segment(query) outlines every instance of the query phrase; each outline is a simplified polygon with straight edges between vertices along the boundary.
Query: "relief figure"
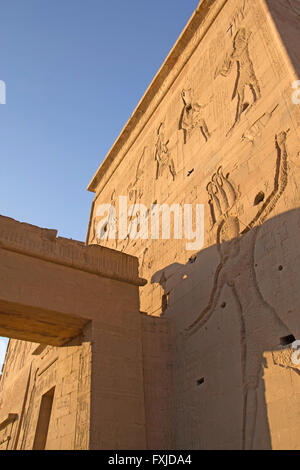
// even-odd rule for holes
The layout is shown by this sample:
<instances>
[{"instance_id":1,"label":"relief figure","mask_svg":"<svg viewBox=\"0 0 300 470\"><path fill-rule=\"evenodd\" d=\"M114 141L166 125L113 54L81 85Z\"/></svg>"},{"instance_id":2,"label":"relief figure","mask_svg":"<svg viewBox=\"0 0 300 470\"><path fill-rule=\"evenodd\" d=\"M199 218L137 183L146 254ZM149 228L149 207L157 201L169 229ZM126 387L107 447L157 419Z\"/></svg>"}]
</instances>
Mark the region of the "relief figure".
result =
<instances>
[{"instance_id":1,"label":"relief figure","mask_svg":"<svg viewBox=\"0 0 300 470\"><path fill-rule=\"evenodd\" d=\"M204 118L202 110L206 108L209 103L202 105L193 101L191 88L187 89L182 89L181 95L183 102L184 106L180 117L179 126L179 130L183 130L184 134L184 143L186 143L188 138L191 134L194 129L199 129L201 132L206 142L207 142L211 135L206 122Z\"/></svg>"},{"instance_id":2,"label":"relief figure","mask_svg":"<svg viewBox=\"0 0 300 470\"><path fill-rule=\"evenodd\" d=\"M174 162L170 155L169 149L168 148L169 140L165 141L164 130L165 128L164 123L161 123L157 131L157 140L155 146L155 160L157 165L156 172L156 180L164 174L165 170L169 171L174 181L176 176L176 172Z\"/></svg>"},{"instance_id":3,"label":"relief figure","mask_svg":"<svg viewBox=\"0 0 300 470\"><path fill-rule=\"evenodd\" d=\"M229 135L237 123L240 121L242 113L252 105L246 102L245 97L246 87L249 87L253 95L253 104L261 97L261 90L250 55L249 48L249 41L251 34L244 28L239 29L234 38L233 45L233 50L231 54L227 56L222 66L217 68L215 72L215 79L220 75L226 78L232 71L235 64L237 68L237 76L232 97L233 101L237 96L237 107L235 120L233 125L227 135Z\"/></svg>"},{"instance_id":4,"label":"relief figure","mask_svg":"<svg viewBox=\"0 0 300 470\"><path fill-rule=\"evenodd\" d=\"M214 176L208 186L208 192L213 213L216 230L217 247L220 257L220 261L215 273L211 294L207 305L192 324L186 329L186 335L192 335L206 324L218 308L223 288L226 286L230 288L238 310L240 323L242 377L243 391L243 433L242 440L244 449L252 449L255 435L255 428L257 412L257 390L262 374L262 356L264 352L276 349L280 343L280 338L291 335L290 330L277 314L273 307L266 302L262 295L257 281L254 260L255 247L260 225L264 222L276 205L283 193L287 185L287 164L288 154L286 144L288 131L276 135L275 143L277 152L274 188L258 210L256 215L246 227L241 227L240 222L234 211L236 204L234 189L228 178L223 179L221 170Z\"/></svg>"}]
</instances>

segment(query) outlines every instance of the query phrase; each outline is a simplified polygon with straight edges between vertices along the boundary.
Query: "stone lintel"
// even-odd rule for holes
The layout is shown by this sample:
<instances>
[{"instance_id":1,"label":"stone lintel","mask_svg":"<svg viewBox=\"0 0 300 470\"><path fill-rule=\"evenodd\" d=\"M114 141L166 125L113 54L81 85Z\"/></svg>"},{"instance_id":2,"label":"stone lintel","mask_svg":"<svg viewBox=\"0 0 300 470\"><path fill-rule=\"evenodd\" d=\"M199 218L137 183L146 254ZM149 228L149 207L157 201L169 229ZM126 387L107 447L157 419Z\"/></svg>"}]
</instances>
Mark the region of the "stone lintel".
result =
<instances>
[{"instance_id":1,"label":"stone lintel","mask_svg":"<svg viewBox=\"0 0 300 470\"><path fill-rule=\"evenodd\" d=\"M0 248L46 261L116 280L139 286L145 285L146 281L138 277L138 260L136 257L111 249L97 245L86 246L83 242L57 237L57 231L43 228L24 223L19 222L7 217L0 216Z\"/></svg>"}]
</instances>

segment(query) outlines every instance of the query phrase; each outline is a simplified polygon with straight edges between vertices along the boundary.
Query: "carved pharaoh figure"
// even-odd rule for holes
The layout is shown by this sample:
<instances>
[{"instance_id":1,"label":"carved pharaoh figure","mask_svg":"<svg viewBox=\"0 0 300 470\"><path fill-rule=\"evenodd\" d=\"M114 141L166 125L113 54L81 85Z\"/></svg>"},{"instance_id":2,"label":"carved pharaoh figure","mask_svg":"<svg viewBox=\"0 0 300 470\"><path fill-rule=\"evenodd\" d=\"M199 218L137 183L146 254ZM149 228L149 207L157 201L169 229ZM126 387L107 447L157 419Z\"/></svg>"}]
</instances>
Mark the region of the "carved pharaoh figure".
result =
<instances>
[{"instance_id":1,"label":"carved pharaoh figure","mask_svg":"<svg viewBox=\"0 0 300 470\"><path fill-rule=\"evenodd\" d=\"M156 172L156 179L162 176L165 170L168 169L174 181L176 176L176 172L174 162L170 155L169 151L168 146L169 141L165 141L164 130L164 123L161 123L157 131L157 140L155 146L155 160L157 165Z\"/></svg>"},{"instance_id":2,"label":"carved pharaoh figure","mask_svg":"<svg viewBox=\"0 0 300 470\"><path fill-rule=\"evenodd\" d=\"M192 92L191 88L181 90L181 95L183 102L184 106L180 118L179 129L184 131L184 143L186 143L187 139L191 134L194 129L199 128L206 142L211 136L206 122L201 111L208 106L208 103L203 105L198 104L193 102L192 96Z\"/></svg>"},{"instance_id":3,"label":"carved pharaoh figure","mask_svg":"<svg viewBox=\"0 0 300 470\"><path fill-rule=\"evenodd\" d=\"M257 390L262 373L262 356L265 351L275 349L279 344L282 337L289 336L291 332L272 307L264 300L257 283L254 262L254 253L259 227L265 220L274 208L287 186L287 159L288 155L286 145L288 131L279 133L276 137L277 161L275 176L274 189L262 204L256 215L246 228L242 229L238 218L231 209L235 206L236 198L234 189L228 178L224 178L220 168L208 186L208 192L213 210L213 221L217 229L217 246L220 257L220 262L216 270L213 285L208 304L195 321L186 329L186 334L192 335L206 324L216 310L223 288L227 285L231 290L237 306L240 319L242 348L241 353L243 389L243 447L250 450L253 446L257 408Z\"/></svg>"},{"instance_id":4,"label":"carved pharaoh figure","mask_svg":"<svg viewBox=\"0 0 300 470\"><path fill-rule=\"evenodd\" d=\"M130 234L132 227L132 219L140 215L137 209L137 205L141 203L141 199L143 195L143 186L142 179L144 172L145 159L147 150L147 147L145 146L139 159L137 165L134 181L129 184L127 188L128 203L130 206L129 219L130 221L127 235L125 239L121 241L119 248L122 252L127 249L130 241Z\"/></svg>"},{"instance_id":5,"label":"carved pharaoh figure","mask_svg":"<svg viewBox=\"0 0 300 470\"><path fill-rule=\"evenodd\" d=\"M242 114L250 105L245 100L246 87L248 86L252 92L253 96L253 104L261 97L261 92L260 87L249 52L249 39L251 35L245 28L240 28L236 34L233 41L233 50L229 57L227 56L222 66L217 68L215 74L215 79L220 75L227 77L232 70L235 63L237 66L237 76L232 97L233 101L237 96L237 108L235 120L232 128L228 134L229 134L234 127L240 120Z\"/></svg>"}]
</instances>

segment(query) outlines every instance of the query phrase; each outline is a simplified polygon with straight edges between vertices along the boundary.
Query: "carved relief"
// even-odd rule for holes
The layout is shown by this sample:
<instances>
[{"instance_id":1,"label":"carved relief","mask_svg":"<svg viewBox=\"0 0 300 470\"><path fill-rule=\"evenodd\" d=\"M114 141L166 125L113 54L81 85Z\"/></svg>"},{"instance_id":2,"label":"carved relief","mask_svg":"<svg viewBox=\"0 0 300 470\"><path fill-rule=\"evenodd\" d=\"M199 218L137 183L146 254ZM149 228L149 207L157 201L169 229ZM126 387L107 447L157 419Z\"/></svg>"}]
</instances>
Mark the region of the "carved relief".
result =
<instances>
[{"instance_id":1,"label":"carved relief","mask_svg":"<svg viewBox=\"0 0 300 470\"><path fill-rule=\"evenodd\" d=\"M136 205L141 203L141 199L144 193L143 185L141 180L142 180L144 174L145 162L144 162L148 150L148 146L145 146L139 159L138 162L135 174L135 178L133 182L131 182L127 188L127 193L128 201L132 209L129 215L129 223L131 224L133 218L139 217L139 211L136 211ZM131 225L129 225L128 233L126 239L121 241L121 243L118 249L123 252L128 247L130 240L129 234L131 229Z\"/></svg>"},{"instance_id":2,"label":"carved relief","mask_svg":"<svg viewBox=\"0 0 300 470\"><path fill-rule=\"evenodd\" d=\"M105 232L105 238L98 238L97 227L99 220L103 217L96 217L93 219L92 230L91 244L95 242L100 244L103 240L117 238L114 230L117 226L116 222L117 222L115 214L116 214L116 191L114 190L111 195L110 204L110 209L107 218L107 222L102 229L104 231L103 236Z\"/></svg>"},{"instance_id":3,"label":"carved relief","mask_svg":"<svg viewBox=\"0 0 300 470\"><path fill-rule=\"evenodd\" d=\"M237 107L235 120L233 125L227 134L228 136L235 126L240 120L243 112L250 108L261 96L261 92L260 87L249 52L249 41L251 34L244 28L240 28L236 34L233 41L233 50L231 54L227 55L221 67L218 67L215 72L215 79L220 75L226 78L232 71L235 64L237 68L237 76L232 97L233 101L237 96ZM252 105L245 101L245 93L248 86L253 94L253 101Z\"/></svg>"},{"instance_id":4,"label":"carved relief","mask_svg":"<svg viewBox=\"0 0 300 470\"><path fill-rule=\"evenodd\" d=\"M141 157L139 158L136 170L134 182L130 183L130 184L127 189L128 196L130 201L133 201L133 204L137 203L138 199L139 201L143 195L143 191L140 185L138 184L144 173L144 159L146 154L147 148L148 147L144 147Z\"/></svg>"},{"instance_id":5,"label":"carved relief","mask_svg":"<svg viewBox=\"0 0 300 470\"><path fill-rule=\"evenodd\" d=\"M254 255L259 225L264 222L268 215L272 212L287 186L287 162L288 154L286 144L288 131L276 134L275 143L277 153L274 183L274 188L246 229L242 229L238 218L231 209L236 203L234 190L228 179L223 177L220 170L213 176L208 188L210 199L210 204L213 209L217 246L220 256L220 261L214 276L213 286L207 306L185 332L191 336L206 324L219 306L223 289L226 286L230 288L236 303L239 315L240 325L242 377L243 383L243 448L252 449L254 439L257 408L257 390L262 373L262 356L264 351L275 349L280 342L280 338L291 334L288 328L270 305L266 302L261 293L256 277L254 262ZM225 179L231 186L225 188ZM222 303L222 308L226 308L226 304ZM266 336L263 331L269 332ZM230 203L228 196L230 193Z\"/></svg>"},{"instance_id":6,"label":"carved relief","mask_svg":"<svg viewBox=\"0 0 300 470\"><path fill-rule=\"evenodd\" d=\"M230 25L227 31L228 34L232 37L239 26L242 23L246 16L246 6L247 0L244 0L243 5L237 8L234 12L232 16L230 21Z\"/></svg>"},{"instance_id":7,"label":"carved relief","mask_svg":"<svg viewBox=\"0 0 300 470\"><path fill-rule=\"evenodd\" d=\"M3 379L7 376L14 372L21 370L24 366L26 359L30 353L32 348L32 343L20 340L10 340L6 355L5 366L4 366L2 379L0 382L0 384L3 383Z\"/></svg>"},{"instance_id":8,"label":"carved relief","mask_svg":"<svg viewBox=\"0 0 300 470\"><path fill-rule=\"evenodd\" d=\"M166 142L164 133L165 129L164 123L161 123L157 131L157 140L155 146L155 160L157 165L156 174L156 180L163 175L166 169L169 170L174 182L176 176L176 172L174 162L170 155L168 147L169 141L168 139Z\"/></svg>"},{"instance_id":9,"label":"carved relief","mask_svg":"<svg viewBox=\"0 0 300 470\"><path fill-rule=\"evenodd\" d=\"M226 216L227 212L232 208L236 200L237 196L236 190L234 188L233 184L230 180L228 175L224 176L223 172L222 167L219 167L216 173L212 176L211 180L207 186L207 190L209 197L209 203L212 222L212 226L219 222L222 217Z\"/></svg>"},{"instance_id":10,"label":"carved relief","mask_svg":"<svg viewBox=\"0 0 300 470\"><path fill-rule=\"evenodd\" d=\"M280 105L276 105L276 107L270 112L265 113L257 120L254 123L251 127L247 129L243 135L241 140L246 140L253 144L256 138L261 136L262 134L263 129L268 125L275 111L278 107Z\"/></svg>"},{"instance_id":11,"label":"carved relief","mask_svg":"<svg viewBox=\"0 0 300 470\"><path fill-rule=\"evenodd\" d=\"M31 438L33 439L34 434L35 430L34 429L34 420L33 418L36 410L37 388L38 374L39 370L38 368L34 370L31 368L29 377L30 391L28 398L28 403L27 403L22 426L22 433L23 433L21 442L20 449L23 450L28 448L28 441L30 443Z\"/></svg>"},{"instance_id":12,"label":"carved relief","mask_svg":"<svg viewBox=\"0 0 300 470\"><path fill-rule=\"evenodd\" d=\"M89 447L89 430L90 408L90 400L91 362L91 352L88 346L87 350L82 350L80 354L79 373L78 379L77 402L76 421L75 442L74 446L75 450L87 450Z\"/></svg>"},{"instance_id":13,"label":"carved relief","mask_svg":"<svg viewBox=\"0 0 300 470\"><path fill-rule=\"evenodd\" d=\"M202 105L193 101L192 92L191 88L181 90L181 95L183 102L184 106L180 117L179 126L179 130L183 130L184 134L184 143L186 143L194 129L199 129L201 132L206 142L211 136L206 122L203 116L202 110L206 108L209 103Z\"/></svg>"},{"instance_id":14,"label":"carved relief","mask_svg":"<svg viewBox=\"0 0 300 470\"><path fill-rule=\"evenodd\" d=\"M252 228L256 225L262 224L275 207L278 201L282 195L286 188L288 180L288 154L286 144L287 137L290 131L290 128L286 131L281 132L275 136L275 142L277 153L276 168L274 180L274 187L272 191L262 206L258 211L256 215L246 228L242 233L246 233Z\"/></svg>"}]
</instances>

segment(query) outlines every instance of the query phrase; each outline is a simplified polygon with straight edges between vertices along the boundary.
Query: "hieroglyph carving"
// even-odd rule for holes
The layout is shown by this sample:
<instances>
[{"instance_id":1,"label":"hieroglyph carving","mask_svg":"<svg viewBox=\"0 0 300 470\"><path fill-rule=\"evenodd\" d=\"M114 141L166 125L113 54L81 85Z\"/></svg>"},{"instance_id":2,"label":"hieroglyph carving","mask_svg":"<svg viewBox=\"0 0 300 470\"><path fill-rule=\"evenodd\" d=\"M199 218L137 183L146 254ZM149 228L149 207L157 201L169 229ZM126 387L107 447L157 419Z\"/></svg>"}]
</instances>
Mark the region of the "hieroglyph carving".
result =
<instances>
[{"instance_id":1,"label":"hieroglyph carving","mask_svg":"<svg viewBox=\"0 0 300 470\"><path fill-rule=\"evenodd\" d=\"M211 181L207 184L207 190L209 197L209 203L212 221L212 225L218 222L223 216L224 218L227 213L232 207L236 200L237 196L235 189L229 178L229 175L224 176L223 172L222 167L219 167L216 173L212 177Z\"/></svg>"},{"instance_id":2,"label":"hieroglyph carving","mask_svg":"<svg viewBox=\"0 0 300 470\"><path fill-rule=\"evenodd\" d=\"M267 126L273 116L273 115L275 111L278 107L280 105L276 105L276 106L271 112L267 112L265 113L251 125L251 127L246 130L242 136L242 141L245 140L254 144L254 142L256 138L261 136L262 134L263 129Z\"/></svg>"},{"instance_id":3,"label":"hieroglyph carving","mask_svg":"<svg viewBox=\"0 0 300 470\"><path fill-rule=\"evenodd\" d=\"M235 120L233 125L227 134L228 136L235 126L240 120L243 112L251 107L261 96L261 91L260 87L249 52L249 41L251 34L244 28L240 28L236 34L233 41L233 50L231 54L227 55L222 65L215 70L215 80L219 75L226 77L231 73L235 64L237 68L237 76L232 97L233 101L237 96L237 107ZM253 93L253 102L252 104L245 102L245 94L247 85Z\"/></svg>"},{"instance_id":4,"label":"hieroglyph carving","mask_svg":"<svg viewBox=\"0 0 300 470\"><path fill-rule=\"evenodd\" d=\"M198 128L201 132L206 142L211 136L206 122L203 116L202 110L206 108L209 103L202 105L193 101L191 88L181 90L181 95L183 102L184 106L180 117L179 126L179 130L183 130L184 134L184 142L185 144L193 131L193 130Z\"/></svg>"},{"instance_id":5,"label":"hieroglyph carving","mask_svg":"<svg viewBox=\"0 0 300 470\"><path fill-rule=\"evenodd\" d=\"M155 146L155 159L157 167L156 170L156 179L162 176L165 170L168 169L174 181L176 176L176 172L174 162L170 155L169 149L168 148L169 140L165 141L165 134L164 136L165 127L164 123L161 123L157 131L157 140Z\"/></svg>"},{"instance_id":6,"label":"hieroglyph carving","mask_svg":"<svg viewBox=\"0 0 300 470\"><path fill-rule=\"evenodd\" d=\"M228 29L227 28L227 33L232 37L238 28L245 18L246 16L246 8L247 0L244 0L243 4L241 6L237 7L232 16L230 20L230 25Z\"/></svg>"},{"instance_id":7,"label":"hieroglyph carving","mask_svg":"<svg viewBox=\"0 0 300 470\"><path fill-rule=\"evenodd\" d=\"M145 146L139 159L136 170L135 177L134 181L130 183L127 189L127 194L131 207L129 214L129 219L130 223L128 229L127 237L122 242L118 249L123 252L128 247L130 240L129 234L131 233L132 227L132 220L141 215L137 209L137 205L140 204L143 193L143 189L141 181L140 181L143 176L145 167L145 159L148 148Z\"/></svg>"}]
</instances>

